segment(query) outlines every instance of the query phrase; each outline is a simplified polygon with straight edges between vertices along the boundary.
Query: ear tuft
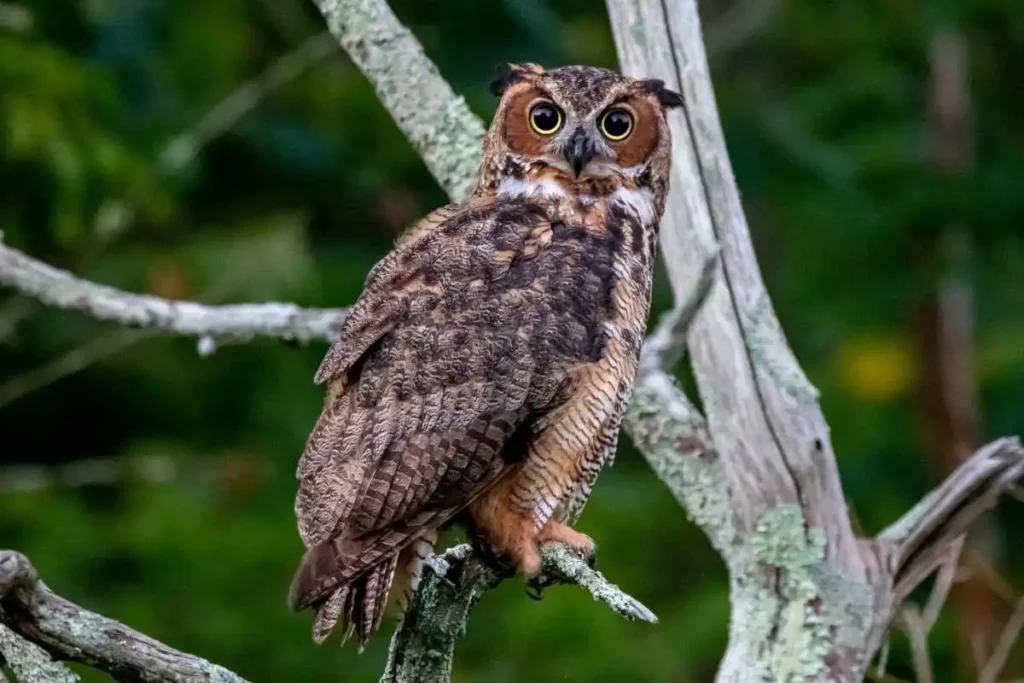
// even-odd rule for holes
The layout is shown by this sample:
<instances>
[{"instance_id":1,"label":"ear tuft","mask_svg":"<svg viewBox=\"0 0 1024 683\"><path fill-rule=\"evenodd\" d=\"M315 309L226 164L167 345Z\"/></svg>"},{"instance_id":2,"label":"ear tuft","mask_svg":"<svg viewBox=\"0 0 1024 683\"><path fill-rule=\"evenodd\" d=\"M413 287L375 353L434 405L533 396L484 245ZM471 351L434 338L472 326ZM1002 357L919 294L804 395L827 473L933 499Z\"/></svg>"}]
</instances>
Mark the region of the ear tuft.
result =
<instances>
[{"instance_id":1,"label":"ear tuft","mask_svg":"<svg viewBox=\"0 0 1024 683\"><path fill-rule=\"evenodd\" d=\"M489 91L494 95L500 97L510 85L522 79L522 75L516 69L514 65L504 62L497 66L494 78L489 85Z\"/></svg>"},{"instance_id":2,"label":"ear tuft","mask_svg":"<svg viewBox=\"0 0 1024 683\"><path fill-rule=\"evenodd\" d=\"M496 96L501 96L511 85L525 80L528 74L538 75L544 71L541 66L532 63L516 64L506 62L501 64L497 67L495 79L490 83L489 88L490 92Z\"/></svg>"},{"instance_id":3,"label":"ear tuft","mask_svg":"<svg viewBox=\"0 0 1024 683\"><path fill-rule=\"evenodd\" d=\"M665 87L664 81L660 79L648 79L645 83L647 91L655 95L661 105L666 108L675 108L683 106L684 102L682 96L678 93Z\"/></svg>"}]
</instances>

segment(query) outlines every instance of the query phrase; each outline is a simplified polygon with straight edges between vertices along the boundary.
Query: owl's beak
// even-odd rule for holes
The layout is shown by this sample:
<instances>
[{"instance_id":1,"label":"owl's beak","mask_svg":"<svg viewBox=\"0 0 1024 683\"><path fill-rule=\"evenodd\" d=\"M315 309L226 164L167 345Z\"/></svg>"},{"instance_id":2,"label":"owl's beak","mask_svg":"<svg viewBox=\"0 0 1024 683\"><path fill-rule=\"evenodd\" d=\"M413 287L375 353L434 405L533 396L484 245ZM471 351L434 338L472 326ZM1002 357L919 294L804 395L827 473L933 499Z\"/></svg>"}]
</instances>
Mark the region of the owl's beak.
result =
<instances>
[{"instance_id":1,"label":"owl's beak","mask_svg":"<svg viewBox=\"0 0 1024 683\"><path fill-rule=\"evenodd\" d=\"M571 166L577 179L589 161L593 159L596 153L596 147L593 142L583 128L577 128L570 137L564 148L564 155Z\"/></svg>"}]
</instances>

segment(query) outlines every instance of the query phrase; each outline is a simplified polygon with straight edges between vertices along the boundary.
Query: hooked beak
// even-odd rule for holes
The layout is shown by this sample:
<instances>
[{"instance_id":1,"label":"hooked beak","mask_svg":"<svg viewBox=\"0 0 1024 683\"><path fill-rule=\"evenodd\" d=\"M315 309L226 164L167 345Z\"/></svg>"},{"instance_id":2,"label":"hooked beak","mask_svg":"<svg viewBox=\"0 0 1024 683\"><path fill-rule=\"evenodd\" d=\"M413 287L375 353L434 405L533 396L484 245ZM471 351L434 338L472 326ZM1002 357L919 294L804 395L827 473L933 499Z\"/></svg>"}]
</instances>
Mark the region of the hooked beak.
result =
<instances>
[{"instance_id":1,"label":"hooked beak","mask_svg":"<svg viewBox=\"0 0 1024 683\"><path fill-rule=\"evenodd\" d=\"M577 128L573 133L567 142L564 148L564 155L572 168L576 177L579 178L582 171L589 161L593 159L596 153L596 148L593 142L582 128Z\"/></svg>"}]
</instances>

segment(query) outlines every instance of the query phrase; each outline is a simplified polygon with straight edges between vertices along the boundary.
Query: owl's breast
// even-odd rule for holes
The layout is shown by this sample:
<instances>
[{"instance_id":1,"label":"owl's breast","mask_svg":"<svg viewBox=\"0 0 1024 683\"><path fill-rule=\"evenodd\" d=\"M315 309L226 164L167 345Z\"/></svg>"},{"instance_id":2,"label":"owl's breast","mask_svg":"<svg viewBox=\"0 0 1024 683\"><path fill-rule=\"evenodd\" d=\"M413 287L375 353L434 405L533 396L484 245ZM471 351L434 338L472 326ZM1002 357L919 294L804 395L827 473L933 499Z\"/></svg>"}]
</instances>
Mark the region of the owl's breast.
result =
<instances>
[{"instance_id":1,"label":"owl's breast","mask_svg":"<svg viewBox=\"0 0 1024 683\"><path fill-rule=\"evenodd\" d=\"M638 354L650 306L653 256L650 252L647 231L640 222L618 211L603 211L602 221L594 222L589 215L572 214L557 216L551 224L550 241L544 250L537 254L544 290L549 298L552 322L556 327L583 328L588 342L587 353L578 354L594 362L601 357L609 340L620 339ZM576 331L565 336L579 338L580 330Z\"/></svg>"}]
</instances>

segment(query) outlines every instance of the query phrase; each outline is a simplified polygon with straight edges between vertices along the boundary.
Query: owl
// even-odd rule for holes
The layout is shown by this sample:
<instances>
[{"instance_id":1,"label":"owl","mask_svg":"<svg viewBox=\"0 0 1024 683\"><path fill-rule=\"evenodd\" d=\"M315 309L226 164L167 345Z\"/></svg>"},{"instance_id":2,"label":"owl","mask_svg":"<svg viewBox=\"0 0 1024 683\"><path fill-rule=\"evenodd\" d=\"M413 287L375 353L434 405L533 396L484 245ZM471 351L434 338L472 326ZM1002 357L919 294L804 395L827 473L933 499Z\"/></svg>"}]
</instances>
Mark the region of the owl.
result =
<instances>
[{"instance_id":1,"label":"owl","mask_svg":"<svg viewBox=\"0 0 1024 683\"><path fill-rule=\"evenodd\" d=\"M659 80L630 78L602 68L570 66L546 70L535 64L503 66L491 89L501 100L485 138L477 187L468 201L439 208L408 229L372 271L316 377L328 386L325 404L298 465L297 521L306 552L291 587L291 606L316 610L313 639L321 643L342 619L346 638L354 633L362 643L377 629L389 604L402 611L416 586L422 561L445 526L461 522L479 546L529 578L541 572L540 544L557 541L590 558L594 541L572 528L600 472L613 461L622 416L632 389L648 315L659 220L665 205L671 159L667 111L683 102Z\"/></svg>"}]
</instances>

